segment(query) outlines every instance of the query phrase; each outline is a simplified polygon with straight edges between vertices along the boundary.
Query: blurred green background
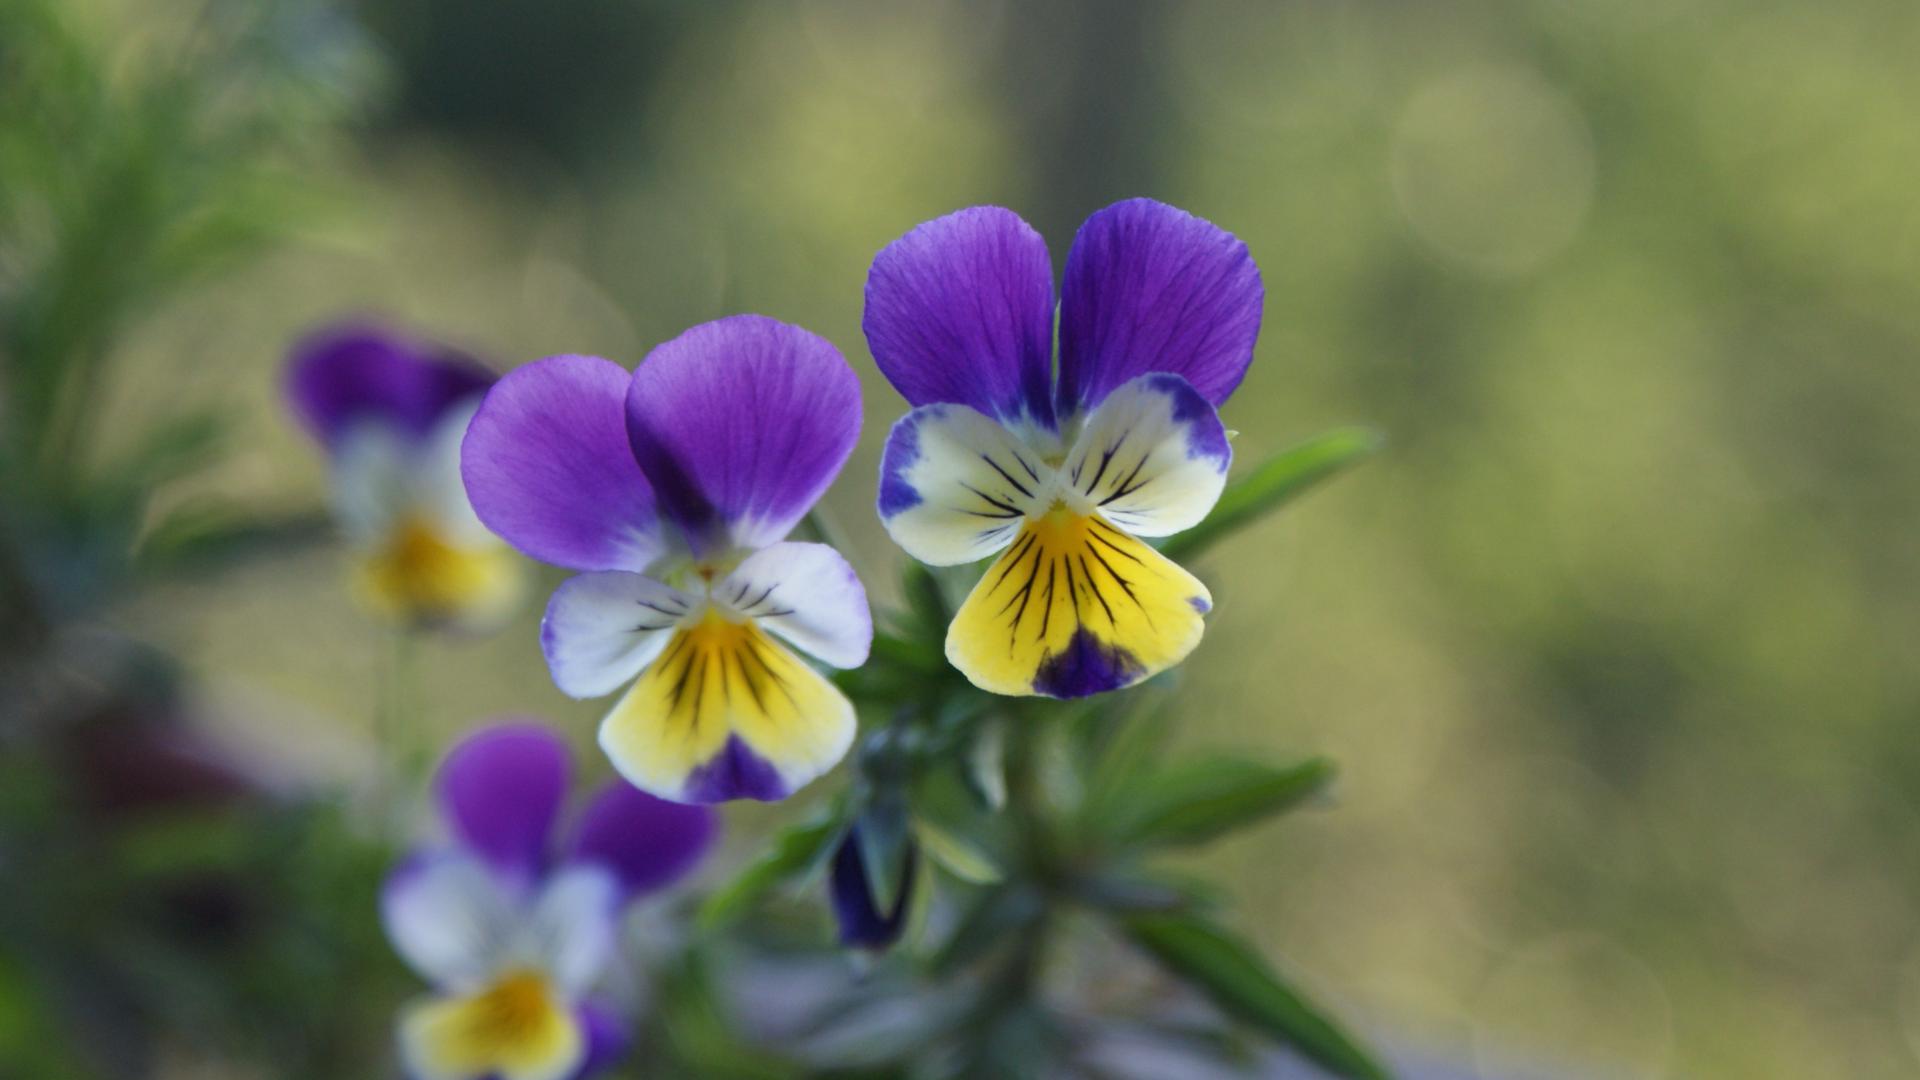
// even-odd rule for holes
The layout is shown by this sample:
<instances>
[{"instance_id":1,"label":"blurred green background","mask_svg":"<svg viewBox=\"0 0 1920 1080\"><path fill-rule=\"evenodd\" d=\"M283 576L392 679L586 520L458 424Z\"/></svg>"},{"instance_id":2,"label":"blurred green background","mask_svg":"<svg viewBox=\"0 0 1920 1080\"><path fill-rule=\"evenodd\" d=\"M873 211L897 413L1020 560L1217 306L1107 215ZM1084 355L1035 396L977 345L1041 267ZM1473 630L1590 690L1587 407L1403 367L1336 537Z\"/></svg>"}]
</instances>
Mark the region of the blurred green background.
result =
<instances>
[{"instance_id":1,"label":"blurred green background","mask_svg":"<svg viewBox=\"0 0 1920 1080\"><path fill-rule=\"evenodd\" d=\"M508 366L555 352L594 352L630 364L689 324L744 310L798 322L838 343L865 382L869 431L827 504L882 601L899 561L870 511L878 444L903 404L873 369L859 330L863 278L874 251L914 224L967 204L1003 203L1040 227L1060 261L1081 217L1115 199L1147 193L1220 223L1251 245L1269 292L1257 362L1225 414L1247 463L1335 423L1369 422L1392 440L1383 457L1209 557L1217 615L1186 675L1185 743L1333 754L1345 768L1336 807L1219 847L1200 866L1228 878L1245 926L1364 1029L1478 1069L1653 1077L1899 1077L1920 1070L1920 495L1920 10L1902 0L1110 3L385 0L308 37L353 36L373 101L307 184L322 212L269 258L136 323L95 403L105 432L159 410L214 404L242 412L241 454L166 499L223 495L298 511L324 499L324 464L279 407L279 362L294 334L345 312L381 313ZM338 554L312 551L144 594L115 621L186 656L225 732L309 777L361 778L382 645L342 591ZM434 744L492 714L526 710L562 721L585 743L602 704L566 701L545 676L532 604L503 634L430 646L423 659ZM73 8L89 35L133 49L172 16L146 4L86 2ZM783 810L734 813L736 841Z\"/></svg>"}]
</instances>

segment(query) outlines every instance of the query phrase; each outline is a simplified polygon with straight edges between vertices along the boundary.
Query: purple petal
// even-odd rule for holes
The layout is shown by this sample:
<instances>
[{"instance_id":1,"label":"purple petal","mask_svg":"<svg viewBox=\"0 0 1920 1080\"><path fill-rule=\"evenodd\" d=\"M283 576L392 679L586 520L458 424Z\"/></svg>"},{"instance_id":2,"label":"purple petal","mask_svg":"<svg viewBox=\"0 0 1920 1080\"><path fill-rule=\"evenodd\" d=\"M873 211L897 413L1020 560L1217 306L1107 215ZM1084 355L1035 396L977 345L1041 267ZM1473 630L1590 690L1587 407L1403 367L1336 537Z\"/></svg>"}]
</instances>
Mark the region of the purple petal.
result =
<instances>
[{"instance_id":1,"label":"purple petal","mask_svg":"<svg viewBox=\"0 0 1920 1080\"><path fill-rule=\"evenodd\" d=\"M574 1076L575 1080L580 1080L619 1064L631 1050L634 1040L632 1025L624 1016L607 1005L594 1001L585 1001L576 1006L576 1016L587 1037L587 1053Z\"/></svg>"},{"instance_id":2,"label":"purple petal","mask_svg":"<svg viewBox=\"0 0 1920 1080\"><path fill-rule=\"evenodd\" d=\"M856 442L862 416L857 378L831 344L800 328L759 316L736 316L697 326L655 349L636 371L627 398L628 433L634 453L657 494L661 508L681 526L697 555L733 547L758 548L781 539L825 491Z\"/></svg>"},{"instance_id":3,"label":"purple petal","mask_svg":"<svg viewBox=\"0 0 1920 1080\"><path fill-rule=\"evenodd\" d=\"M535 722L497 724L471 734L454 747L441 766L436 787L443 813L458 839L508 877L527 881L537 877L544 864L552 827L568 788L570 770L567 749L557 736Z\"/></svg>"},{"instance_id":4,"label":"purple petal","mask_svg":"<svg viewBox=\"0 0 1920 1080\"><path fill-rule=\"evenodd\" d=\"M556 355L509 372L487 395L471 424L462 448L462 475L476 514L491 529L531 558L578 570L643 570L664 548L651 488L628 444L624 405L631 376L620 366L598 357Z\"/></svg>"},{"instance_id":5,"label":"purple petal","mask_svg":"<svg viewBox=\"0 0 1920 1080\"><path fill-rule=\"evenodd\" d=\"M372 419L387 423L412 436L424 436L447 410L482 393L495 381L492 373L472 360L368 324L343 324L313 332L294 346L286 376L286 392L291 409L320 442L330 447L355 420Z\"/></svg>"},{"instance_id":6,"label":"purple petal","mask_svg":"<svg viewBox=\"0 0 1920 1080\"><path fill-rule=\"evenodd\" d=\"M581 817L569 855L572 860L601 864L615 873L628 897L665 888L690 872L711 847L717 833L717 815L708 807L668 802L641 791L618 779L605 787L591 802Z\"/></svg>"},{"instance_id":7,"label":"purple petal","mask_svg":"<svg viewBox=\"0 0 1920 1080\"><path fill-rule=\"evenodd\" d=\"M1049 428L1054 427L1050 362L1054 298L1049 254L1041 236L1011 210L990 206L965 209L920 225L883 249L873 263L866 287L863 329L881 371L912 406L958 402L1010 423L1024 417Z\"/></svg>"},{"instance_id":8,"label":"purple petal","mask_svg":"<svg viewBox=\"0 0 1920 1080\"><path fill-rule=\"evenodd\" d=\"M1069 256L1062 289L1060 332L1061 365L1056 402L1061 415L1092 409L1114 388L1148 372L1180 374L1217 408L1240 383L1250 362L1259 329L1264 292L1259 273L1244 244L1217 226L1168 205L1135 198L1096 212L1080 227Z\"/></svg>"}]
</instances>

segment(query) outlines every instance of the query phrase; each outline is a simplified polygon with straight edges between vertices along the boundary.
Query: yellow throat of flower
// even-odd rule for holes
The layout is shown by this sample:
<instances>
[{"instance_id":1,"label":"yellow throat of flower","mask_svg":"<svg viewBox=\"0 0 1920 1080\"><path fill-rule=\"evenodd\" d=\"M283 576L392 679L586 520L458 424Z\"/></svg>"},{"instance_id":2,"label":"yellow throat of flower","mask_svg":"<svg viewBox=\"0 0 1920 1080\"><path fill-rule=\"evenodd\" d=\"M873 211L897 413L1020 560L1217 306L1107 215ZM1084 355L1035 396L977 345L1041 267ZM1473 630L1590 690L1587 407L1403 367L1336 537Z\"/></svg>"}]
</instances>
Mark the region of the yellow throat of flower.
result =
<instances>
[{"instance_id":1,"label":"yellow throat of flower","mask_svg":"<svg viewBox=\"0 0 1920 1080\"><path fill-rule=\"evenodd\" d=\"M473 1076L496 1073L514 1076L563 1077L576 1068L585 1051L585 1036L572 1012L558 999L546 979L534 971L512 971L481 991L468 997L438 1000L418 1006L402 1021L403 1044L412 1067L429 1076Z\"/></svg>"},{"instance_id":2,"label":"yellow throat of flower","mask_svg":"<svg viewBox=\"0 0 1920 1080\"><path fill-rule=\"evenodd\" d=\"M420 517L403 518L386 543L363 558L355 569L356 592L372 609L388 617L415 623L437 623L467 618L502 604L510 595L515 581L514 564L505 549L493 543L478 547L456 546Z\"/></svg>"}]
</instances>

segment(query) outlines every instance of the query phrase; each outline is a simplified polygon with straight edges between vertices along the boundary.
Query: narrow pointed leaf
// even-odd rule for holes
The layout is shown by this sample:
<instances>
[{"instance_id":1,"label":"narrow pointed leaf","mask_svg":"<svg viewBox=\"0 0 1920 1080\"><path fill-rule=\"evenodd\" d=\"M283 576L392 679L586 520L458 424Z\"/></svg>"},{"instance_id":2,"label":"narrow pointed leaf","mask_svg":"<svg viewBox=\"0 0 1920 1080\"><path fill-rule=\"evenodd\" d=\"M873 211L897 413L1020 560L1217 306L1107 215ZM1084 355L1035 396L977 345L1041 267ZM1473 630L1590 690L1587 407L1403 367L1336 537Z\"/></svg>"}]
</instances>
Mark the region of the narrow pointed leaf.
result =
<instances>
[{"instance_id":1,"label":"narrow pointed leaf","mask_svg":"<svg viewBox=\"0 0 1920 1080\"><path fill-rule=\"evenodd\" d=\"M1209 516L1195 527L1168 539L1159 550L1179 562L1195 557L1226 536L1273 511L1314 486L1377 451L1383 444L1383 438L1369 429L1349 428L1328 432L1279 453L1229 484Z\"/></svg>"},{"instance_id":2,"label":"narrow pointed leaf","mask_svg":"<svg viewBox=\"0 0 1920 1080\"><path fill-rule=\"evenodd\" d=\"M1205 844L1232 830L1251 825L1295 807L1323 792L1337 773L1331 760L1316 757L1290 766L1276 767L1240 758L1216 757L1182 762L1143 776L1094 807L1095 824L1121 845L1147 847Z\"/></svg>"},{"instance_id":3,"label":"narrow pointed leaf","mask_svg":"<svg viewBox=\"0 0 1920 1080\"><path fill-rule=\"evenodd\" d=\"M1203 919L1187 915L1136 915L1120 923L1129 938L1171 973L1188 982L1224 1012L1288 1046L1337 1075L1352 1080L1388 1080L1389 1072L1324 1012L1283 981L1261 961L1256 947Z\"/></svg>"},{"instance_id":4,"label":"narrow pointed leaf","mask_svg":"<svg viewBox=\"0 0 1920 1080\"><path fill-rule=\"evenodd\" d=\"M972 841L956 833L948 831L923 818L915 818L914 831L921 847L933 860L954 876L972 884L994 884L1003 879L1004 873L992 857Z\"/></svg>"}]
</instances>

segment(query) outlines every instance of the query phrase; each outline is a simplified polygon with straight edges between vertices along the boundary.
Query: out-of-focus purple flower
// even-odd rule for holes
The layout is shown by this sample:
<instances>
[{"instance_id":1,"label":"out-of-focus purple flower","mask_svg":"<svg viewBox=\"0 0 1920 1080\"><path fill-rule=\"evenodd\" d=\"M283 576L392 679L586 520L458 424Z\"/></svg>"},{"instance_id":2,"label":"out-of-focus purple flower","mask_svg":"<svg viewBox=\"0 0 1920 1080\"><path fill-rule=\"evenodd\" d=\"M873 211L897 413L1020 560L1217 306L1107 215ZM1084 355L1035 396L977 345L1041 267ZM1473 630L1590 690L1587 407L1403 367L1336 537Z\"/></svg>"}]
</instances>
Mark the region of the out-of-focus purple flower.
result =
<instances>
[{"instance_id":1,"label":"out-of-focus purple flower","mask_svg":"<svg viewBox=\"0 0 1920 1080\"><path fill-rule=\"evenodd\" d=\"M1179 662L1199 643L1212 598L1200 582L1137 538L1177 534L1202 520L1222 492L1232 452L1217 409L1237 387L1251 360L1265 294L1246 245L1212 224L1159 202L1134 198L1094 213L1079 229L1068 258L1059 304L1059 367L1052 363L1055 309L1049 257L1043 238L1013 212L993 206L963 210L918 226L878 253L867 281L864 328L879 368L914 408L892 428L883 456L877 510L892 538L916 558L933 565L966 564L1004 551L955 616L945 644L949 660L977 685L994 693L1075 698L1131 685Z\"/></svg>"},{"instance_id":2,"label":"out-of-focus purple flower","mask_svg":"<svg viewBox=\"0 0 1920 1080\"><path fill-rule=\"evenodd\" d=\"M353 551L355 593L376 612L415 625L485 626L505 613L520 590L521 566L474 516L459 477L459 447L471 415L495 377L471 359L368 324L350 324L318 330L296 345L289 360L285 386L291 410L328 453L336 516Z\"/></svg>"},{"instance_id":3,"label":"out-of-focus purple flower","mask_svg":"<svg viewBox=\"0 0 1920 1080\"><path fill-rule=\"evenodd\" d=\"M829 546L783 540L826 490L857 440L861 417L858 380L832 345L800 328L759 316L735 316L695 327L655 349L633 374L602 358L554 356L513 371L489 392L473 420L462 454L467 491L481 520L525 555L582 572L556 589L543 620L542 646L557 687L575 698L599 697L633 684L601 724L599 742L620 772L638 788L681 802L781 799L840 761L852 741L856 720L849 700L786 645L832 667L855 667L867 659L873 628L863 587L848 562Z\"/></svg>"},{"instance_id":4,"label":"out-of-focus purple flower","mask_svg":"<svg viewBox=\"0 0 1920 1080\"><path fill-rule=\"evenodd\" d=\"M910 911L918 872L918 848L909 841L900 869L901 879L893 890L893 904L884 912L875 898L874 883L861 846L858 826L848 830L834 855L829 885L830 897L842 945L878 951L887 949L901 937Z\"/></svg>"},{"instance_id":5,"label":"out-of-focus purple flower","mask_svg":"<svg viewBox=\"0 0 1920 1080\"><path fill-rule=\"evenodd\" d=\"M452 842L417 852L390 873L381 897L383 924L397 952L435 989L431 997L406 1009L400 1021L400 1050L410 1074L420 1080L566 1080L614 1064L630 1044L632 1032L623 1018L594 994L617 950L620 916L632 899L668 886L690 872L713 842L717 824L711 809L665 802L617 780L591 797L561 844L553 839L566 799L570 768L565 747L552 733L534 723L513 721L482 729L456 745L440 769L436 793Z\"/></svg>"}]
</instances>

